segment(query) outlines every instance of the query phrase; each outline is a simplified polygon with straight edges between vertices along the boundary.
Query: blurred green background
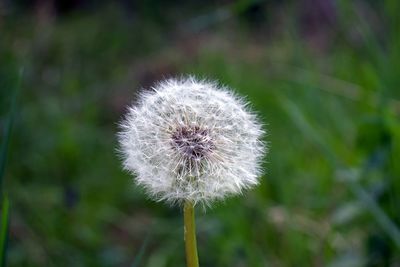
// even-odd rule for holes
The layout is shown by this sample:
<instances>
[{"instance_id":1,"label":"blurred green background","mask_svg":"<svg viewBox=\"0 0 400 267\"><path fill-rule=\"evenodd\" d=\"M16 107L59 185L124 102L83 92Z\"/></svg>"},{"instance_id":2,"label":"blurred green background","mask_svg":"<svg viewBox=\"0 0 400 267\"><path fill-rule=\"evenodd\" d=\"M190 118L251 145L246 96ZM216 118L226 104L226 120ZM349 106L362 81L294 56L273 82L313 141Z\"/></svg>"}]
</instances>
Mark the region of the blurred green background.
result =
<instances>
[{"instance_id":1,"label":"blurred green background","mask_svg":"<svg viewBox=\"0 0 400 267\"><path fill-rule=\"evenodd\" d=\"M206 211L198 209L197 220L200 263L204 267L320 266L337 267L380 266L400 266L400 0L367 1L323 0L273 1L164 1L160 0L134 1L54 0L23 1L1 0L0 5L0 119L1 135L0 170L2 198L2 223L0 242L4 244L6 229L9 237L5 247L0 246L1 255L7 254L7 266L116 266L177 267L185 265L181 209L150 201L122 169L116 154L118 123L140 88L147 88L160 79L183 74L192 74L217 80L234 88L251 102L262 118L269 133L270 152L265 163L266 172L257 189L215 205Z\"/></svg>"}]
</instances>

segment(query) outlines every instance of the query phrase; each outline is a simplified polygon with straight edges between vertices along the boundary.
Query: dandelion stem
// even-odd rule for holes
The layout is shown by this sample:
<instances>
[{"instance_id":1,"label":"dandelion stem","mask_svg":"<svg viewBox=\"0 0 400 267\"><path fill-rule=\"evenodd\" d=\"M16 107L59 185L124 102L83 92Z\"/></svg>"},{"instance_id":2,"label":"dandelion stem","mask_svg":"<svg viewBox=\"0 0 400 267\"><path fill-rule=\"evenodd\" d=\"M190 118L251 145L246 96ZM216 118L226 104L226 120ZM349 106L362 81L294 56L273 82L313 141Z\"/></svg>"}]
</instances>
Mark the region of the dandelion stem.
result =
<instances>
[{"instance_id":1,"label":"dandelion stem","mask_svg":"<svg viewBox=\"0 0 400 267\"><path fill-rule=\"evenodd\" d=\"M195 223L194 206L192 202L188 201L186 201L184 205L184 236L186 252L186 257L187 267L199 267L199 264L197 250L197 245L196 236Z\"/></svg>"}]
</instances>

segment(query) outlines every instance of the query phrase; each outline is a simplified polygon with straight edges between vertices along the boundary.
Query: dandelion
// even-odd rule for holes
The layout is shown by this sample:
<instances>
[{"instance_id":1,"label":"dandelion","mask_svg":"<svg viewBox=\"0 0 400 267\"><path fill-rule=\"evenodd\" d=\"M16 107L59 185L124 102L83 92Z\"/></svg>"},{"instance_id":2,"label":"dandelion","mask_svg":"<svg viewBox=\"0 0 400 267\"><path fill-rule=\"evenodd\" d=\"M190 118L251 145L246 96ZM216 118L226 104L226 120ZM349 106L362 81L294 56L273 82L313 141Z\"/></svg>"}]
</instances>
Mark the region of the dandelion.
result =
<instances>
[{"instance_id":1,"label":"dandelion","mask_svg":"<svg viewBox=\"0 0 400 267\"><path fill-rule=\"evenodd\" d=\"M153 199L184 206L185 228L185 236L188 266L198 266L196 246L194 230L194 205L199 204L207 206L213 202L241 192L256 185L261 174L261 161L266 151L262 138L264 132L255 114L248 109L249 104L226 87L219 87L216 82L203 81L191 77L183 79L171 79L159 83L149 91L143 92L135 106L131 106L122 124L119 139L124 162L124 168L135 175L137 184L142 185Z\"/></svg>"}]
</instances>

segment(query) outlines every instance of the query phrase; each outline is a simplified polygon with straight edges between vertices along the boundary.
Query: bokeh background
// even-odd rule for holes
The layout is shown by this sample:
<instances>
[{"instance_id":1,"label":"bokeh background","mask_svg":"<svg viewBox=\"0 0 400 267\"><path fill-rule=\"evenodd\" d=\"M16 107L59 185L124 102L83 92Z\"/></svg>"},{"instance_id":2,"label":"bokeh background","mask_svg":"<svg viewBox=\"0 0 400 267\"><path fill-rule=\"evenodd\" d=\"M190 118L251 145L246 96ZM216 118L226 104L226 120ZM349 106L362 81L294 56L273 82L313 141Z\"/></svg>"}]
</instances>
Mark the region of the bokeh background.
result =
<instances>
[{"instance_id":1,"label":"bokeh background","mask_svg":"<svg viewBox=\"0 0 400 267\"><path fill-rule=\"evenodd\" d=\"M8 243L0 248L8 266L115 266L174 267L185 266L181 209L150 201L122 169L116 152L118 124L128 104L134 101L138 90L149 87L160 79L187 74L219 80L247 98L263 120L269 133L270 152L265 161L266 172L258 188L215 205L210 209L197 211L198 243L201 266L261 267L266 266L326 266L331 267L400 266L400 20L400 2L396 0L369 1L319 0L164 1L160 0L137 1L51 0L23 1L1 0L0 5L0 123L1 131L0 170L2 201L0 240L2 245L8 229Z\"/></svg>"}]
</instances>

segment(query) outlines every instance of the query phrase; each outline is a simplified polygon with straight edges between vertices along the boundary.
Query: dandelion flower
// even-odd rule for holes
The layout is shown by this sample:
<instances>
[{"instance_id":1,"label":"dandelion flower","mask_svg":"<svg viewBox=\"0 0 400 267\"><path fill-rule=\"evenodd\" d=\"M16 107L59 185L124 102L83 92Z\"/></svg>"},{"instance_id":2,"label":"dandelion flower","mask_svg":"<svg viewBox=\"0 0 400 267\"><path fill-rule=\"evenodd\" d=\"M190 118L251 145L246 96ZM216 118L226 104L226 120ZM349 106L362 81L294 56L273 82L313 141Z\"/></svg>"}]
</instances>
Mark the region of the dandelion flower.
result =
<instances>
[{"instance_id":1,"label":"dandelion flower","mask_svg":"<svg viewBox=\"0 0 400 267\"><path fill-rule=\"evenodd\" d=\"M228 87L220 87L217 83L201 80L190 77L182 79L170 79L159 83L150 90L143 92L140 96L137 104L131 107L122 123L119 138L124 164L124 168L134 174L137 184L143 186L153 199L181 204L187 201L195 204L199 203L207 205L212 202L230 195L239 194L245 189L253 187L258 183L261 172L261 161L266 151L262 138L264 133L262 127L255 114L250 111L248 103L236 95Z\"/></svg>"}]
</instances>

